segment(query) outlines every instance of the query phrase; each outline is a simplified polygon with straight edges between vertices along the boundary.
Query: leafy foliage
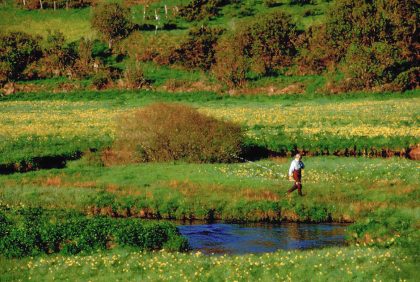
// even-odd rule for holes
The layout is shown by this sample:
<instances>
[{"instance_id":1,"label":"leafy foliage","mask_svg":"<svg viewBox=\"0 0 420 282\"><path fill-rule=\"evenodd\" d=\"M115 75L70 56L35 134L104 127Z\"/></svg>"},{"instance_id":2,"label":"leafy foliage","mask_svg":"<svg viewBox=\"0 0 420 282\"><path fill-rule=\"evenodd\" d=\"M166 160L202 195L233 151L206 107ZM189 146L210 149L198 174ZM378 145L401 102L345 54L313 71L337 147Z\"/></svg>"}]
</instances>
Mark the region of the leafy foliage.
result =
<instances>
[{"instance_id":1,"label":"leafy foliage","mask_svg":"<svg viewBox=\"0 0 420 282\"><path fill-rule=\"evenodd\" d=\"M93 13L92 19L91 23L93 28L97 30L103 38L105 40L108 42L110 49L114 42L126 37L130 32L132 28L132 24L130 20L130 14L128 9L123 7L117 3L106 3L98 6L94 8Z\"/></svg>"},{"instance_id":2,"label":"leafy foliage","mask_svg":"<svg viewBox=\"0 0 420 282\"><path fill-rule=\"evenodd\" d=\"M40 38L31 36L31 35L21 32L11 32L4 34L0 34L0 75L3 81L8 79L15 80L22 78L22 73L28 65L37 60L41 57L42 53L40 45Z\"/></svg>"},{"instance_id":3,"label":"leafy foliage","mask_svg":"<svg viewBox=\"0 0 420 282\"><path fill-rule=\"evenodd\" d=\"M87 252L98 249L108 249L114 244L136 247L142 250L155 250L165 247L169 250L179 251L188 250L188 242L182 238L174 225L170 223L148 223L135 219L117 220L106 217L97 217L89 218L74 212L60 212L52 213L40 208L16 209L4 209L0 214L0 231L2 235L0 242L0 252L7 257L21 257L43 253L47 254L61 252L65 254L75 254L81 252Z\"/></svg>"},{"instance_id":4,"label":"leafy foliage","mask_svg":"<svg viewBox=\"0 0 420 282\"><path fill-rule=\"evenodd\" d=\"M220 121L202 114L190 107L178 104L157 103L144 108L124 117L119 121L116 142L112 149L115 156L105 154L105 161L113 163L112 157L117 162L133 162L156 161L185 160L191 162L226 162L234 160L236 155L240 153L241 148L242 136L240 127L232 123Z\"/></svg>"},{"instance_id":5,"label":"leafy foliage","mask_svg":"<svg viewBox=\"0 0 420 282\"><path fill-rule=\"evenodd\" d=\"M190 69L198 68L205 71L209 70L211 66L215 61L215 46L219 37L222 34L223 30L218 28L213 28L206 26L202 26L191 29L188 34L188 38L181 44L181 46L174 51L173 58L172 60L176 62L180 62L186 67Z\"/></svg>"},{"instance_id":6,"label":"leafy foliage","mask_svg":"<svg viewBox=\"0 0 420 282\"><path fill-rule=\"evenodd\" d=\"M229 0L191 0L190 3L182 7L179 12L180 16L184 18L189 21L208 19L212 17L217 15L219 8L229 3Z\"/></svg>"}]
</instances>

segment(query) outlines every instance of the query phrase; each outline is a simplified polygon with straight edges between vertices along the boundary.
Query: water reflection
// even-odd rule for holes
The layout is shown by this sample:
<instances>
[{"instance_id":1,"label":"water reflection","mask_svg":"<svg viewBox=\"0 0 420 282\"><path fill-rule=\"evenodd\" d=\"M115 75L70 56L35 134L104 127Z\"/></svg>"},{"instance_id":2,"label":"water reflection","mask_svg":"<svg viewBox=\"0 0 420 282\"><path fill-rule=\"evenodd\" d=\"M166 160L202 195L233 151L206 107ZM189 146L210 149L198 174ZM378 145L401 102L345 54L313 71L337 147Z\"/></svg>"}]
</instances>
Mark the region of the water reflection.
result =
<instances>
[{"instance_id":1,"label":"water reflection","mask_svg":"<svg viewBox=\"0 0 420 282\"><path fill-rule=\"evenodd\" d=\"M181 233L187 237L193 249L208 254L213 253L217 254L222 253L235 254L256 253L273 252L279 249L305 249L318 248L328 246L337 246L345 244L345 231L346 225L332 224L308 224L287 223L278 225L268 224L214 224L192 225L184 225L178 226Z\"/></svg>"}]
</instances>

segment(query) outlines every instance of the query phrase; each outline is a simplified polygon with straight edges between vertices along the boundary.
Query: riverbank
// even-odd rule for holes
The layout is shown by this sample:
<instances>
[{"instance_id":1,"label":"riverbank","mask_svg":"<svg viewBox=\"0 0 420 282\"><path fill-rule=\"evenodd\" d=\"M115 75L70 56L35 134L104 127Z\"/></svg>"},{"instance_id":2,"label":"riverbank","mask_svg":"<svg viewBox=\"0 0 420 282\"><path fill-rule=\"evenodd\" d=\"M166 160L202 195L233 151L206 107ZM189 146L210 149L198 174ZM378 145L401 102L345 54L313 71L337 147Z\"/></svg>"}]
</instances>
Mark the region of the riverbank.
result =
<instances>
[{"instance_id":1,"label":"riverbank","mask_svg":"<svg viewBox=\"0 0 420 282\"><path fill-rule=\"evenodd\" d=\"M145 253L129 249L119 249L108 252L100 252L89 255L65 256L56 255L16 260L6 260L0 257L0 279L7 281L33 281L48 280L93 281L114 281L118 280L131 281L192 281L247 281L251 280L260 281L352 281L357 280L364 281L368 280L385 281L414 281L418 271L418 256L413 256L398 248L387 249L371 247L354 246L352 247L328 248L319 250L299 251L282 251L260 255L228 256L205 256L200 253L184 254L180 253L156 252Z\"/></svg>"}]
</instances>

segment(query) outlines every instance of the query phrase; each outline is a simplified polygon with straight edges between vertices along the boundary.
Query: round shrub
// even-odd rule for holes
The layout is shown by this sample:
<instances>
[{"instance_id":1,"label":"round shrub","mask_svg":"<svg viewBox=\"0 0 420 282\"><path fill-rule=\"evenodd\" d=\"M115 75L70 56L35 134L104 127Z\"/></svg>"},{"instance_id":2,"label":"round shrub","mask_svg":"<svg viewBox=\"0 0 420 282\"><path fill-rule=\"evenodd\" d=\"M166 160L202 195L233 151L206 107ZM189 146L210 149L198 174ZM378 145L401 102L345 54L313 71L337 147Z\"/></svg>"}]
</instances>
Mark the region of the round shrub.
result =
<instances>
[{"instance_id":1,"label":"round shrub","mask_svg":"<svg viewBox=\"0 0 420 282\"><path fill-rule=\"evenodd\" d=\"M177 104L157 103L146 107L130 114L125 115L119 120L116 140L112 149L103 155L105 164L156 161L165 161L182 160L190 162L229 162L234 161L241 150L243 135L240 127L232 123L218 120L200 113L193 108L185 105Z\"/></svg>"}]
</instances>

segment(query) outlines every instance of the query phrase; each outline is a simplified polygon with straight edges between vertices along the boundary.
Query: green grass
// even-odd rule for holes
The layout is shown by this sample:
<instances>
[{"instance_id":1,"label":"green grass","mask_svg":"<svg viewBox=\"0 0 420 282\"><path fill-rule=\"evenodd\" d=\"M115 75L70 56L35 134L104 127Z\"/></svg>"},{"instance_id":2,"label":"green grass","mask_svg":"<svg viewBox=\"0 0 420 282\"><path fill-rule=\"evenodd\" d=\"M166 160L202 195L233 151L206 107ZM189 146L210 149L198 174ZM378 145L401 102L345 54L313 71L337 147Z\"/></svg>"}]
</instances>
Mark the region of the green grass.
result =
<instances>
[{"instance_id":1,"label":"green grass","mask_svg":"<svg viewBox=\"0 0 420 282\"><path fill-rule=\"evenodd\" d=\"M371 280L382 281L414 281L417 274L418 255L411 256L399 249L384 249L361 247L348 247L306 251L280 251L271 254L235 256L205 256L198 254L186 254L162 252L154 253L146 253L125 249L121 249L84 256L49 256L16 260L7 260L0 257L0 271L2 280L9 281L67 280L74 281L114 281L118 280L131 281L247 281L363 281Z\"/></svg>"},{"instance_id":2,"label":"green grass","mask_svg":"<svg viewBox=\"0 0 420 282\"><path fill-rule=\"evenodd\" d=\"M0 7L0 30L5 31L20 31L29 33L33 35L39 35L45 38L48 34L48 30L52 31L57 30L61 31L65 36L66 40L70 42L75 41L83 37L91 39L96 39L96 33L91 29L90 22L90 8L80 9L68 9L70 10L61 9L56 11L50 10L37 10L27 11L7 6L5 7Z\"/></svg>"},{"instance_id":3,"label":"green grass","mask_svg":"<svg viewBox=\"0 0 420 282\"><path fill-rule=\"evenodd\" d=\"M21 31L28 32L35 35L40 35L44 37L48 34L48 30L57 30L61 31L69 42L75 41L83 37L91 39L97 38L96 32L92 30L90 24L91 8L75 9L59 9L55 11L51 9L35 10L30 11L14 7L9 0L8 3L0 6L0 29L3 31ZM324 13L328 8L330 3L324 2L313 5L289 5L287 1L278 1L280 5L273 8L267 8L261 1L247 0L238 5L240 6L230 5L224 6L219 15L208 22L210 25L223 27L227 29L235 29L238 24L249 19L238 14L238 11L247 7L253 11L253 16L258 15L262 15L268 12L276 10L282 10L291 14L299 28L303 29L313 24L321 22L324 17ZM155 24L154 17L155 8L163 21L166 20L164 10L164 5L168 3L164 1L159 1L150 5L148 9L147 14L150 19L143 20L143 5L137 5L132 7L132 19L135 23L140 24L144 23ZM188 22L178 17L172 15L171 8L175 6L180 6L189 2L185 0L179 0L169 3L169 19L178 25L178 29L170 31L159 31L160 34L168 33L177 34L181 36L185 34L185 30L199 23L196 22ZM308 16L303 15L309 10L315 11L315 13Z\"/></svg>"},{"instance_id":4,"label":"green grass","mask_svg":"<svg viewBox=\"0 0 420 282\"><path fill-rule=\"evenodd\" d=\"M243 126L248 144L261 146L276 151L290 152L296 146L314 153L341 152L347 148L365 154L378 154L383 149L401 151L419 143L419 91L413 91L400 94L396 93L380 93L376 94L358 93L334 96L308 94L271 96L252 95L234 97L206 92L179 93L175 94L162 92L144 91L114 91L86 91L63 93L54 93L46 92L27 94L17 94L0 98L0 125L4 128L0 135L0 147L3 152L0 157L0 164L28 161L35 157L63 155L67 156L93 148L100 149L112 143L114 133L115 121L120 113L132 110L158 101L179 102L192 105L207 115L236 122ZM163 79L167 74L167 70L157 69L156 80ZM188 78L186 74L179 73L174 79ZM198 79L198 73L194 79Z\"/></svg>"},{"instance_id":5,"label":"green grass","mask_svg":"<svg viewBox=\"0 0 420 282\"><path fill-rule=\"evenodd\" d=\"M51 209L63 208L72 209L89 213L92 206L111 207L120 214L126 209L147 211L152 216L159 215L166 218L189 218L208 219L212 216L220 219L248 221L275 220L351 221L358 220L379 209L412 211L411 217L418 221L420 216L416 201L419 195L418 182L420 178L417 162L401 159L382 159L318 157L304 159L308 170L304 177L304 198L294 196L287 198L283 195L292 184L285 179L289 164L288 159L280 159L276 161L264 161L257 163L272 170L266 170L251 163L202 165L178 163L174 164L146 164L111 167L107 168L89 165L89 161L84 159L70 163L68 168L60 170L51 170L4 176L0 179L0 198L2 203L11 206L40 206Z\"/></svg>"}]
</instances>

